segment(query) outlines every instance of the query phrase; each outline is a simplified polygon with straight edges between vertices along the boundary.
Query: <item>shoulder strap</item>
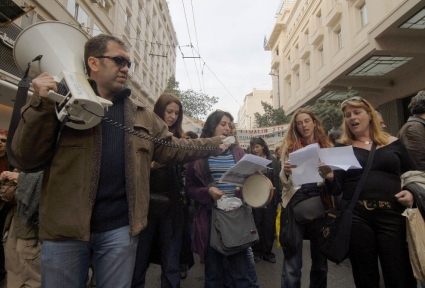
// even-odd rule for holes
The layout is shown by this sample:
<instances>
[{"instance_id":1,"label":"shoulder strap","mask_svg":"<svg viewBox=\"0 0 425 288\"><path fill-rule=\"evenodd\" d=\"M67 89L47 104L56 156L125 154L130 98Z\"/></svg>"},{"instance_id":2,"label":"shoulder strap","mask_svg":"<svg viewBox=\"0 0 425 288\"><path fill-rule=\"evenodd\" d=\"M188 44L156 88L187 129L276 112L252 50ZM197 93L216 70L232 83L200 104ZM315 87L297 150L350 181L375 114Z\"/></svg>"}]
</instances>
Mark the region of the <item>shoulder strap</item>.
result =
<instances>
[{"instance_id":1,"label":"shoulder strap","mask_svg":"<svg viewBox=\"0 0 425 288\"><path fill-rule=\"evenodd\" d=\"M368 174L373 161L374 156L376 149L376 143L373 143L371 148L366 166L359 182L357 186L354 194L352 199L351 200L350 205L348 209L351 210L353 210L363 186Z\"/></svg>"},{"instance_id":2,"label":"shoulder strap","mask_svg":"<svg viewBox=\"0 0 425 288\"><path fill-rule=\"evenodd\" d=\"M42 55L39 55L30 62L29 61L28 66L22 78L18 84L18 88L12 113L12 116L8 132L8 136L6 144L7 154L8 160L11 166L17 168L21 171L29 173L37 172L43 170L54 154L55 150L51 152L51 155L46 159L47 160L38 166L27 168L23 168L19 166L13 154L11 145L13 137L15 133L21 118L21 111L22 107L26 104L28 93L30 85L30 77L28 76L29 72L32 62L39 61L42 57ZM63 128L68 120L68 116L62 122L57 132L56 145L58 142L60 137L60 133Z\"/></svg>"},{"instance_id":3,"label":"shoulder strap","mask_svg":"<svg viewBox=\"0 0 425 288\"><path fill-rule=\"evenodd\" d=\"M199 161L201 161L204 175L207 182L208 187L217 187L216 182L213 177L210 168L208 158L204 158Z\"/></svg>"}]
</instances>

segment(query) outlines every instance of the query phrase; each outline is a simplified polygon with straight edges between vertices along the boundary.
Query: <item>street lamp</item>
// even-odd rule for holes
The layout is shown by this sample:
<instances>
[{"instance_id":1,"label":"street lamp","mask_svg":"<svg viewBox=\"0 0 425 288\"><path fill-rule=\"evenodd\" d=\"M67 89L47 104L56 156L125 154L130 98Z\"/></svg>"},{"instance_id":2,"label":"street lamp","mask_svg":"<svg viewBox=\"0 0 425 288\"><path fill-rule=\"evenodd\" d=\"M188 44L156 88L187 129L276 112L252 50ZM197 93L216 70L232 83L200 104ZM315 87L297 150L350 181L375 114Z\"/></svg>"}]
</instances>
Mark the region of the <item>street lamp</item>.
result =
<instances>
[{"instance_id":1,"label":"street lamp","mask_svg":"<svg viewBox=\"0 0 425 288\"><path fill-rule=\"evenodd\" d=\"M279 85L279 75L277 74L275 74L271 72L268 74L272 76L277 76L277 91L278 103L278 107L282 106L280 104L280 100Z\"/></svg>"}]
</instances>

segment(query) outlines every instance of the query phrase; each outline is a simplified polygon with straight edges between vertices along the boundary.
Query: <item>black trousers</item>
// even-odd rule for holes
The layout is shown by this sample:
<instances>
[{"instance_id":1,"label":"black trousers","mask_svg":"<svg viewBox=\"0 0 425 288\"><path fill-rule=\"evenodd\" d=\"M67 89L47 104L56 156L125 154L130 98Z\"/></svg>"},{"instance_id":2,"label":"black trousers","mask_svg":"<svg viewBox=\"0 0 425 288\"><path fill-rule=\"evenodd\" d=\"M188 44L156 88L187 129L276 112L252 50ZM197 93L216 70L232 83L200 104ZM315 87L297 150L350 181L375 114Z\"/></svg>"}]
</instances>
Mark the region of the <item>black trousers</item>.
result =
<instances>
[{"instance_id":1,"label":"black trousers","mask_svg":"<svg viewBox=\"0 0 425 288\"><path fill-rule=\"evenodd\" d=\"M8 212L9 212L11 208L12 207L8 205L4 205L0 210L0 235L3 236L3 232L6 218L7 218ZM0 283L6 277L5 260L4 248L2 244L1 246L0 253ZM4 237L1 237L0 242L1 240Z\"/></svg>"},{"instance_id":2,"label":"black trousers","mask_svg":"<svg viewBox=\"0 0 425 288\"><path fill-rule=\"evenodd\" d=\"M275 237L275 232L276 210L276 206L272 201L264 208L253 208L253 213L254 219L259 236L259 241L252 248L255 256L259 256L260 257L264 255L266 257L275 256L272 250Z\"/></svg>"},{"instance_id":3,"label":"black trousers","mask_svg":"<svg viewBox=\"0 0 425 288\"><path fill-rule=\"evenodd\" d=\"M365 288L365 287L378 288L380 279L378 267L378 259L379 259L386 288L407 288L416 287L416 283L410 263L406 238L406 221L405 217L401 215L403 208L395 210L386 210L382 209L368 210L364 207L360 205L356 205L353 216L350 245L350 259L355 283L356 287Z\"/></svg>"}]
</instances>

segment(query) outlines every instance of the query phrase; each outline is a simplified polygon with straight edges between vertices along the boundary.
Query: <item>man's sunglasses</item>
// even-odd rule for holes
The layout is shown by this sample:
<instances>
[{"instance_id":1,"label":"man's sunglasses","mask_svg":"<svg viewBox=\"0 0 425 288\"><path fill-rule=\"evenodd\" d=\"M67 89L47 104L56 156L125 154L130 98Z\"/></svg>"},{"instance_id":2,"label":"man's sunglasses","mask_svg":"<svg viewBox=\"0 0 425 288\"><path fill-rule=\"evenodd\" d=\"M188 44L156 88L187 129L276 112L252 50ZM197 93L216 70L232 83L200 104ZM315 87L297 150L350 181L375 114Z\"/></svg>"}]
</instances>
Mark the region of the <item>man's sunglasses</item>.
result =
<instances>
[{"instance_id":1,"label":"man's sunglasses","mask_svg":"<svg viewBox=\"0 0 425 288\"><path fill-rule=\"evenodd\" d=\"M361 97L359 96L355 96L353 97L352 97L343 101L341 104L341 109L347 102L354 101L358 101L362 102L366 104L365 100Z\"/></svg>"},{"instance_id":2,"label":"man's sunglasses","mask_svg":"<svg viewBox=\"0 0 425 288\"><path fill-rule=\"evenodd\" d=\"M123 67L128 66L126 67L130 68L132 63L131 60L127 60L127 59L121 56L95 56L95 58L107 58L113 60L118 66Z\"/></svg>"}]
</instances>

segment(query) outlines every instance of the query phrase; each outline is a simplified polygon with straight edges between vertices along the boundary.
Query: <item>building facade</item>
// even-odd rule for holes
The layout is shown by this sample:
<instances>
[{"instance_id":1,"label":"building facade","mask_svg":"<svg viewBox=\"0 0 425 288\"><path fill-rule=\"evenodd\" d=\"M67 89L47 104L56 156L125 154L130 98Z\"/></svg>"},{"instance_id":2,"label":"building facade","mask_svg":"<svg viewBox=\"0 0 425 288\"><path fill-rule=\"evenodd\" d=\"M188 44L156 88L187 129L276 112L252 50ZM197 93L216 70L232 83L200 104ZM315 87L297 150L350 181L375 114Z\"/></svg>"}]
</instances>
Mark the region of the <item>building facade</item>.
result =
<instances>
[{"instance_id":1,"label":"building facade","mask_svg":"<svg viewBox=\"0 0 425 288\"><path fill-rule=\"evenodd\" d=\"M133 64L129 73L128 85L132 90L132 97L151 107L166 87L168 78L175 74L177 38L172 22L167 2L163 0L13 0L14 3L22 7L33 7L34 9L16 20L7 27L0 28L0 38L4 41L0 42L0 62L8 61L6 65L0 66L0 129L8 127L18 82L22 72L15 65L12 54L14 41L21 30L40 21L55 20L71 24L77 27L88 36L95 36L101 33L112 34L123 40L128 46Z\"/></svg>"},{"instance_id":2,"label":"building facade","mask_svg":"<svg viewBox=\"0 0 425 288\"><path fill-rule=\"evenodd\" d=\"M238 129L250 129L255 128L255 118L254 114L257 113L264 114L264 110L261 102L266 102L273 105L272 101L272 97L271 90L258 90L254 88L252 92L246 95L244 99L244 102L238 113L237 126Z\"/></svg>"},{"instance_id":3,"label":"building facade","mask_svg":"<svg viewBox=\"0 0 425 288\"><path fill-rule=\"evenodd\" d=\"M273 79L273 91L274 105L279 102L288 116L298 108L313 105L317 100L340 101L345 98L348 87L352 87L382 113L391 133L395 135L408 116L404 113L409 99L425 86L422 76L425 71L425 52L423 48L425 43L425 2L420 0L281 0L276 16L276 22L265 46L266 50L271 51L271 74L276 75Z\"/></svg>"}]
</instances>

